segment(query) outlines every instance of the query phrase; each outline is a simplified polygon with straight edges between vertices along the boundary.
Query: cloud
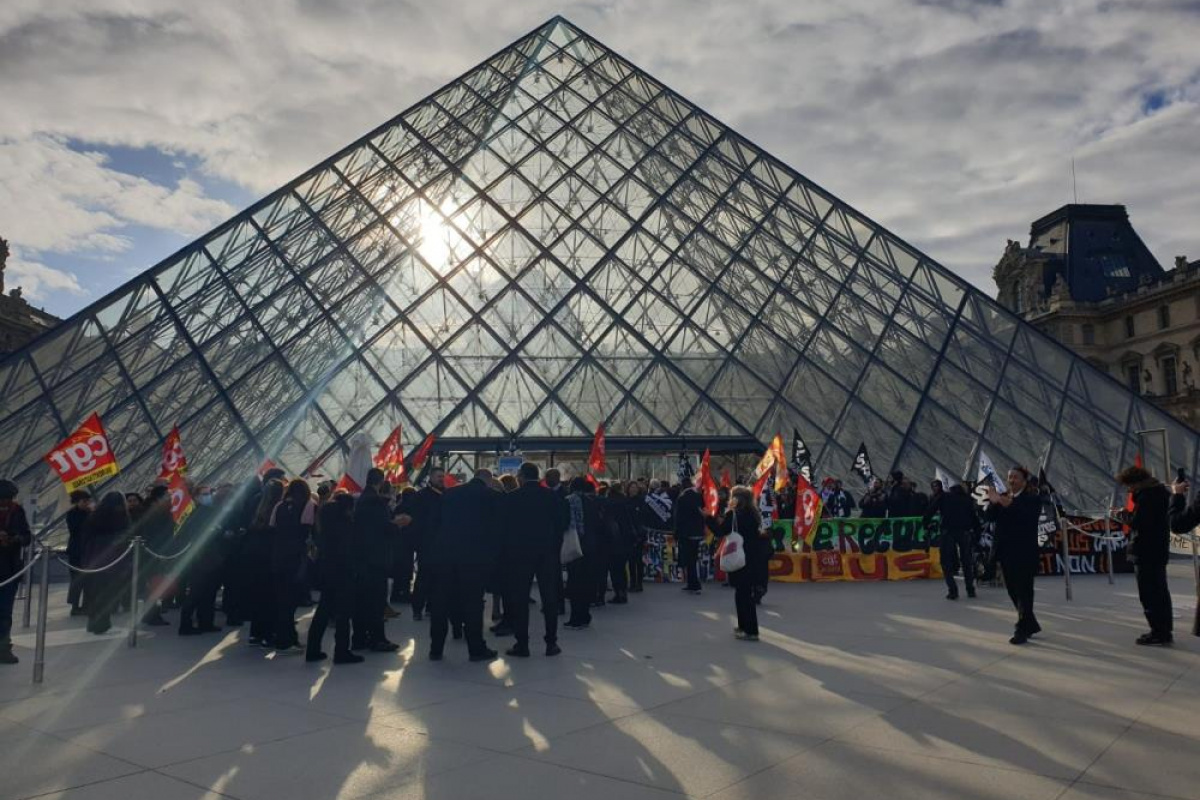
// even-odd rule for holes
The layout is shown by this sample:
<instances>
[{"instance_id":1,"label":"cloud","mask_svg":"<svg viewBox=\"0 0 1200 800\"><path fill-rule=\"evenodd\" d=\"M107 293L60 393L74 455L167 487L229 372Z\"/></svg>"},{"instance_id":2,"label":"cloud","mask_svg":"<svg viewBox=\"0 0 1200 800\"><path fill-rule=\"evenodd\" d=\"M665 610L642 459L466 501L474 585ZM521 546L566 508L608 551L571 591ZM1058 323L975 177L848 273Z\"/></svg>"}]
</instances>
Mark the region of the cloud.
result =
<instances>
[{"instance_id":1,"label":"cloud","mask_svg":"<svg viewBox=\"0 0 1200 800\"><path fill-rule=\"evenodd\" d=\"M1195 143L1200 140L1200 15L1194 2L896 0L701 2L697 0L468 1L427 4L389 0L262 0L249 5L158 0L9 0L0 7L0 150L13 147L17 160L0 161L0 186L15 184L21 194L0 199L0 223L20 244L102 254L130 246L130 224L197 232L228 212L191 180L166 189L108 170L99 154L72 152L63 141L155 148L201 165L193 180L218 177L258 194L272 190L560 11L604 42L805 174L990 293L990 274L1007 238L1023 238L1030 221L1071 200L1070 161L1075 156L1081 201L1126 203L1141 235L1166 265L1176 252L1200 253L1193 221L1200 216L1200 183L1194 179Z\"/></svg>"},{"instance_id":2,"label":"cloud","mask_svg":"<svg viewBox=\"0 0 1200 800\"><path fill-rule=\"evenodd\" d=\"M61 292L81 296L86 294L74 274L53 268L41 263L22 258L19 251L14 248L9 258L5 272L5 286L7 291L20 286L26 299L36 302L45 302L52 292Z\"/></svg>"}]
</instances>

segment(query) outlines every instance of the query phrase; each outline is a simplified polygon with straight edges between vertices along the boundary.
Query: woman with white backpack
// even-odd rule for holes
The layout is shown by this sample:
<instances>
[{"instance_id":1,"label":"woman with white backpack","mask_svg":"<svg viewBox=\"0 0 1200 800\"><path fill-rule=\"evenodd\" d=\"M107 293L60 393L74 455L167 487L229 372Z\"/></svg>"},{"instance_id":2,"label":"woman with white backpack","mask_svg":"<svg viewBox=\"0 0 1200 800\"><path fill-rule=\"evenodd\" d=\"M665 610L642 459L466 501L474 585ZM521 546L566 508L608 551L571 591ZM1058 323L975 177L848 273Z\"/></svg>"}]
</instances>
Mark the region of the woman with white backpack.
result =
<instances>
[{"instance_id":1,"label":"woman with white backpack","mask_svg":"<svg viewBox=\"0 0 1200 800\"><path fill-rule=\"evenodd\" d=\"M738 626L734 632L736 638L747 641L757 641L759 632L754 595L755 578L753 569L746 566L756 564L763 556L763 549L769 546L769 541L760 535L761 518L755 506L752 490L745 486L736 486L731 493L729 507L721 523L720 532L723 538L720 551L720 568L729 575L729 583L734 587Z\"/></svg>"}]
</instances>

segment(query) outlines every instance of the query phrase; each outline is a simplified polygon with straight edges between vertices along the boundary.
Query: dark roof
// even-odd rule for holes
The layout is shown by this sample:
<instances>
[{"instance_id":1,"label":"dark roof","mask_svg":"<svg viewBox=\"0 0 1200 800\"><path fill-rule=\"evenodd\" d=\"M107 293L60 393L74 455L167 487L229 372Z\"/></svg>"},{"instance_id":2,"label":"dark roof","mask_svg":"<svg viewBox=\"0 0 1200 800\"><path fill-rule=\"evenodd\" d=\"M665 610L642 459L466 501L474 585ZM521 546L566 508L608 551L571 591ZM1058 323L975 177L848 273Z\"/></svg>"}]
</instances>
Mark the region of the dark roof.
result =
<instances>
[{"instance_id":1,"label":"dark roof","mask_svg":"<svg viewBox=\"0 0 1200 800\"><path fill-rule=\"evenodd\" d=\"M1045 273L1047 295L1060 274L1065 277L1072 299L1079 301L1099 301L1108 296L1110 289L1120 292L1134 290L1145 276L1156 281L1164 275L1163 269L1137 234L1123 205L1068 204L1033 222L1030 233L1030 248L1050 257Z\"/></svg>"}]
</instances>

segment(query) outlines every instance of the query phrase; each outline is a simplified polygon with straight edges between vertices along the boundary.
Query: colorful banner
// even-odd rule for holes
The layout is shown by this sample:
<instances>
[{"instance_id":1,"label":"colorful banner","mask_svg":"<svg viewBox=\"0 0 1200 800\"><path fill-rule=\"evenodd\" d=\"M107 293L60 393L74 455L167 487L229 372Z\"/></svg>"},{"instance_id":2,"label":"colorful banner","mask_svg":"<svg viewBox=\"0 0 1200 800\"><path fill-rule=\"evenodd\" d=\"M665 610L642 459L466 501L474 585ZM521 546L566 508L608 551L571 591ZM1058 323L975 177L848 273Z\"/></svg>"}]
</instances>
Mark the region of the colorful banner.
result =
<instances>
[{"instance_id":1,"label":"colorful banner","mask_svg":"<svg viewBox=\"0 0 1200 800\"><path fill-rule=\"evenodd\" d=\"M187 475L187 462L182 447L179 432L177 426L172 428L164 442L159 475L158 479L170 481L175 474Z\"/></svg>"},{"instance_id":2,"label":"colorful banner","mask_svg":"<svg viewBox=\"0 0 1200 800\"><path fill-rule=\"evenodd\" d=\"M769 564L770 579L784 582L905 580L920 578L941 578L940 551L936 544L939 534L936 523L926 526L920 517L882 518L824 518L811 527L807 539L794 539L793 520L781 520L773 526L773 539L783 545L783 551L774 553Z\"/></svg>"},{"instance_id":3,"label":"colorful banner","mask_svg":"<svg viewBox=\"0 0 1200 800\"><path fill-rule=\"evenodd\" d=\"M79 428L44 456L44 460L52 467L63 483L68 493L93 484L119 473L119 467L112 451L102 423L98 414L94 412Z\"/></svg>"},{"instance_id":4,"label":"colorful banner","mask_svg":"<svg viewBox=\"0 0 1200 800\"><path fill-rule=\"evenodd\" d=\"M1080 517L1067 517L1063 520L1072 524L1068 534L1068 555L1072 574L1108 574L1109 542L1098 537L1103 536L1106 520ZM1039 527L1039 546L1040 552L1039 575L1063 575L1062 532L1055 523ZM1128 536L1121 523L1110 518L1107 525L1111 535L1119 535L1119 539L1112 541L1113 573L1132 573L1135 567L1128 559Z\"/></svg>"}]
</instances>

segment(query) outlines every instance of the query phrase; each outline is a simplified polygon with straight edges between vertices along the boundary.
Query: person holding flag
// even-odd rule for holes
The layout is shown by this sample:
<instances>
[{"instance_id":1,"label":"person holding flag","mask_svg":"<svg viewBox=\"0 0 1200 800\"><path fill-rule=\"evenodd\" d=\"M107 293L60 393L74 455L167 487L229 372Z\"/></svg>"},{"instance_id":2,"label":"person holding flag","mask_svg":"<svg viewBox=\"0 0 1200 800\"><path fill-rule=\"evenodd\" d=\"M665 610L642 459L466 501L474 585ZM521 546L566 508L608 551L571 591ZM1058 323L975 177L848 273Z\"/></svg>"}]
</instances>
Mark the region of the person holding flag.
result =
<instances>
[{"instance_id":1,"label":"person holding flag","mask_svg":"<svg viewBox=\"0 0 1200 800\"><path fill-rule=\"evenodd\" d=\"M692 594L700 594L702 589L698 569L700 544L703 540L705 533L704 500L694 486L690 477L684 477L680 482L680 493L673 506L674 513L673 530L678 553L679 563L685 574L685 584L683 590Z\"/></svg>"},{"instance_id":2,"label":"person holding flag","mask_svg":"<svg viewBox=\"0 0 1200 800\"><path fill-rule=\"evenodd\" d=\"M937 467L938 478L933 481L935 488L934 495L924 516L925 526L929 526L934 516L940 516L940 561L947 590L946 600L958 600L959 594L955 574L961 566L968 598L976 598L974 544L981 532L981 524L974 503L961 484L953 481Z\"/></svg>"},{"instance_id":3,"label":"person holding flag","mask_svg":"<svg viewBox=\"0 0 1200 800\"><path fill-rule=\"evenodd\" d=\"M1169 558L1170 530L1177 521L1184 523L1190 521L1171 511L1177 510L1185 496L1176 490L1173 498L1166 487L1141 466L1133 466L1121 471L1116 477L1117 482L1127 488L1133 501L1133 511L1118 511L1118 518L1130 527L1129 557L1135 565L1139 597L1150 631L1137 639L1136 644L1151 646L1169 646L1174 643L1172 602L1167 577L1167 566ZM1187 482L1182 482L1185 493Z\"/></svg>"}]
</instances>

